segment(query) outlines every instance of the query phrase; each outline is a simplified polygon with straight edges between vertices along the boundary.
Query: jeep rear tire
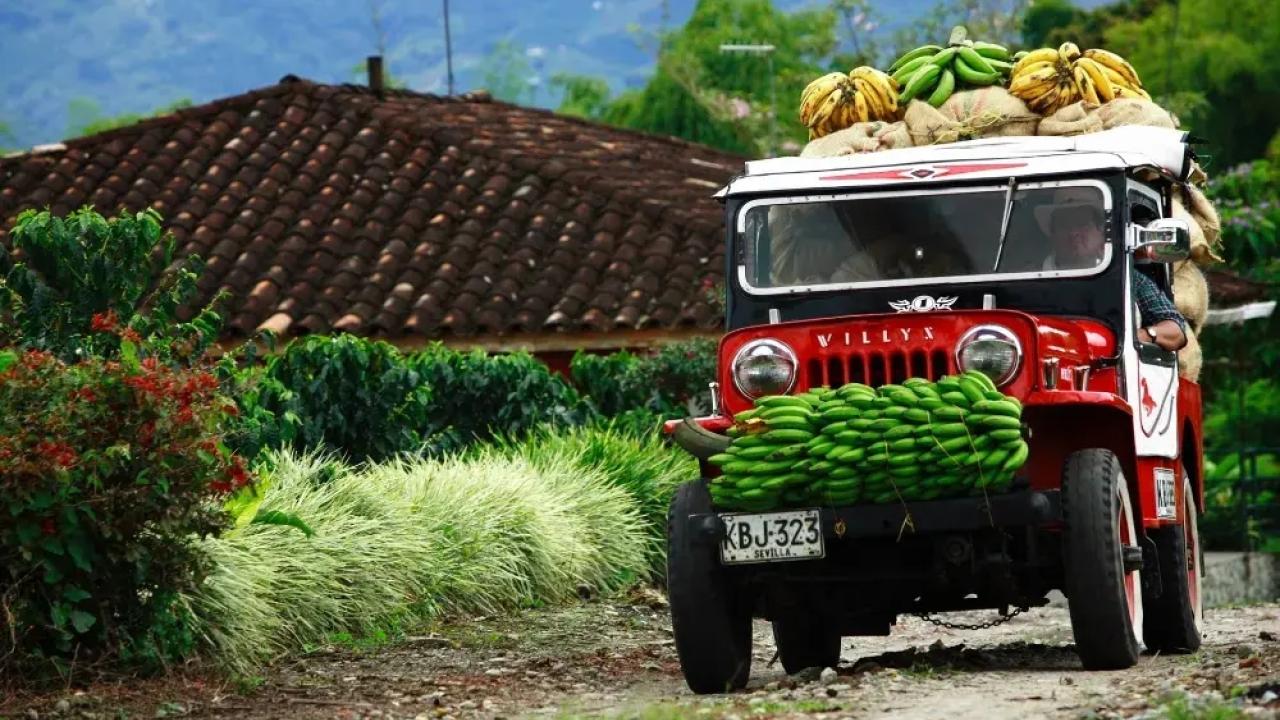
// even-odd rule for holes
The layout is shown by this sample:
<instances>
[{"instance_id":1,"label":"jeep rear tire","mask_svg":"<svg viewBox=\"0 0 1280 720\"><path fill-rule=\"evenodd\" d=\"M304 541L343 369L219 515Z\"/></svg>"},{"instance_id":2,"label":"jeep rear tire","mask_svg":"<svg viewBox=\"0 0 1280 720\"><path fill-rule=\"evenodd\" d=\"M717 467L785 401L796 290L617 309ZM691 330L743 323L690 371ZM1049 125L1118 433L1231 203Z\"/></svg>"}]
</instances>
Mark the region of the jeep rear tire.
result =
<instances>
[{"instance_id":1,"label":"jeep rear tire","mask_svg":"<svg viewBox=\"0 0 1280 720\"><path fill-rule=\"evenodd\" d=\"M721 565L717 543L694 532L688 520L690 515L712 512L710 495L703 483L696 481L679 486L670 506L667 529L668 539L667 580L674 638L683 674L690 689L697 694L724 693L744 687L750 675L752 637L752 621L750 607Z\"/></svg>"},{"instance_id":2,"label":"jeep rear tire","mask_svg":"<svg viewBox=\"0 0 1280 720\"><path fill-rule=\"evenodd\" d=\"M1198 516L1192 483L1184 468L1182 486L1182 524L1160 528L1147 532L1155 544L1162 589L1161 596L1147 600L1146 610L1145 639L1150 650L1166 653L1187 653L1196 651L1201 646L1201 627L1203 619L1201 592L1202 569L1200 564L1202 556L1198 531Z\"/></svg>"},{"instance_id":3,"label":"jeep rear tire","mask_svg":"<svg viewBox=\"0 0 1280 720\"><path fill-rule=\"evenodd\" d=\"M841 634L826 623L821 615L806 608L798 608L772 621L773 633L780 661L786 673L791 676L809 667L835 668L840 661Z\"/></svg>"},{"instance_id":4,"label":"jeep rear tire","mask_svg":"<svg viewBox=\"0 0 1280 720\"><path fill-rule=\"evenodd\" d=\"M1088 449L1071 453L1064 465L1062 484L1064 538L1065 587L1077 650L1086 670L1127 669L1135 664L1142 646L1143 608L1140 572L1124 568L1126 553L1132 559L1141 557L1133 504L1118 459L1110 450Z\"/></svg>"}]
</instances>

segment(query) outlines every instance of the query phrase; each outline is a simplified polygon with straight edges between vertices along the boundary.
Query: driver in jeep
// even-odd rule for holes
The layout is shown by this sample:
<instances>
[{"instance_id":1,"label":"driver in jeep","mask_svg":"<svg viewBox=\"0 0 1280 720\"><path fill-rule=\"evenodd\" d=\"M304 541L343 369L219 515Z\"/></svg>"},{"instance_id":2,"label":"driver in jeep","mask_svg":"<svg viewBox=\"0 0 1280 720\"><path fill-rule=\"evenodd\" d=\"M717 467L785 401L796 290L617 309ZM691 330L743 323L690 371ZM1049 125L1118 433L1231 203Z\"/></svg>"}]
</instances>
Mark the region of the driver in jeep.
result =
<instances>
[{"instance_id":1,"label":"driver in jeep","mask_svg":"<svg viewBox=\"0 0 1280 720\"><path fill-rule=\"evenodd\" d=\"M1052 208L1048 221L1052 252L1042 265L1045 271L1092 267L1103 261L1106 242L1103 215L1097 207L1079 203L1065 203ZM1177 310L1171 299L1145 273L1135 272L1133 276L1134 299L1138 306L1141 325L1138 334L1139 341L1156 344L1169 351L1176 351L1186 345L1186 320Z\"/></svg>"}]
</instances>

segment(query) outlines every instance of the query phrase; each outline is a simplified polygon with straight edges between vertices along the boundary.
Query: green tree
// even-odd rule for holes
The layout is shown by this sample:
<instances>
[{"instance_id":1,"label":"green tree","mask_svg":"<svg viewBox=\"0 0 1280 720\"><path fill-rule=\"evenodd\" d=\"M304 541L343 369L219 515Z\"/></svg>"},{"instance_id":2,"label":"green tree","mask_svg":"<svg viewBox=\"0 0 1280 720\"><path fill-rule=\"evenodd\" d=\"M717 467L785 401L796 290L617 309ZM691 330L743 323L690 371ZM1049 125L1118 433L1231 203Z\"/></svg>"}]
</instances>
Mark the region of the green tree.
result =
<instances>
[{"instance_id":1,"label":"green tree","mask_svg":"<svg viewBox=\"0 0 1280 720\"><path fill-rule=\"evenodd\" d=\"M1087 13L1074 5L1068 0L1040 0L1030 6L1022 16L1020 28L1022 41L1027 48L1045 47L1050 45L1050 36L1062 29L1072 28L1084 22Z\"/></svg>"},{"instance_id":2,"label":"green tree","mask_svg":"<svg viewBox=\"0 0 1280 720\"><path fill-rule=\"evenodd\" d=\"M674 136L736 153L749 154L754 151L754 143L729 121L716 117L701 96L703 92L686 78L684 82L676 80L679 71L673 69L674 61L664 58L644 89L626 91L609 105L602 117L606 122L643 131Z\"/></svg>"},{"instance_id":3,"label":"green tree","mask_svg":"<svg viewBox=\"0 0 1280 720\"><path fill-rule=\"evenodd\" d=\"M830 68L836 45L836 12L832 8L785 13L777 9L770 0L700 0L684 27L660 38L661 52L655 73L644 88L626 92L610 105L604 116L607 121L641 130L673 135L735 152L754 155L773 150L780 140L802 141L806 135L792 111L800 92L810 80ZM742 43L772 44L775 50L768 56L721 53L720 45ZM769 138L768 133L775 117L782 138Z\"/></svg>"},{"instance_id":4,"label":"green tree","mask_svg":"<svg viewBox=\"0 0 1280 720\"><path fill-rule=\"evenodd\" d=\"M0 347L14 346L51 352L70 363L88 356L109 357L134 353L139 343L163 359L184 360L198 356L216 339L221 321L210 305L184 323L178 309L196 294L196 280L203 266L198 257L190 256L173 272L165 272L174 259L176 240L162 228L160 215L153 209L106 218L87 206L62 218L45 211L26 210L20 213L10 234L13 256L0 244ZM125 344L118 335L104 332L118 326L128 328L133 347Z\"/></svg>"},{"instance_id":5,"label":"green tree","mask_svg":"<svg viewBox=\"0 0 1280 720\"><path fill-rule=\"evenodd\" d=\"M183 98L147 114L125 113L114 116L103 115L100 105L91 98L75 98L68 103L68 125L65 135L69 138L91 135L136 123L147 118L171 113L177 110L192 106L192 101L188 98Z\"/></svg>"},{"instance_id":6,"label":"green tree","mask_svg":"<svg viewBox=\"0 0 1280 720\"><path fill-rule=\"evenodd\" d=\"M518 43L509 39L503 39L498 41L482 62L480 68L483 87L496 99L516 104L529 103L533 98L533 86L529 83L534 74L523 47Z\"/></svg>"},{"instance_id":7,"label":"green tree","mask_svg":"<svg viewBox=\"0 0 1280 720\"><path fill-rule=\"evenodd\" d=\"M608 108L611 97L611 92L607 81L598 77L568 73L558 73L552 76L550 83L552 88L562 92L562 98L557 110L562 114L591 119L602 119Z\"/></svg>"},{"instance_id":8,"label":"green tree","mask_svg":"<svg viewBox=\"0 0 1280 720\"><path fill-rule=\"evenodd\" d=\"M893 36L894 57L923 44L946 44L952 28L958 25L964 25L971 39L1000 43L1011 46L1019 43L1023 15L1031 4L1031 0L942 0L922 17L913 20L896 31Z\"/></svg>"},{"instance_id":9,"label":"green tree","mask_svg":"<svg viewBox=\"0 0 1280 720\"><path fill-rule=\"evenodd\" d=\"M4 121L0 121L0 154L6 152L9 147L9 143L16 143L16 137L13 133L11 126Z\"/></svg>"},{"instance_id":10,"label":"green tree","mask_svg":"<svg viewBox=\"0 0 1280 720\"><path fill-rule=\"evenodd\" d=\"M1167 0L1121 0L1086 10L1077 7L1068 0L1037 0L1026 9L1021 21L1022 43L1028 48L1055 46L1067 41L1073 42L1082 48L1105 47L1105 31L1117 23L1140 20L1149 16L1161 5L1167 4Z\"/></svg>"},{"instance_id":11,"label":"green tree","mask_svg":"<svg viewBox=\"0 0 1280 720\"><path fill-rule=\"evenodd\" d=\"M1182 124L1208 140L1214 166L1221 167L1262 156L1280 124L1280 78L1271 66L1280 50L1280 4L1270 0L1240 0L1226 4L1217 0L1182 0L1176 5L1163 4L1141 19L1121 21L1110 26L1105 33L1105 46L1131 60L1157 101L1177 100L1177 93L1199 93L1204 101L1183 109Z\"/></svg>"}]
</instances>

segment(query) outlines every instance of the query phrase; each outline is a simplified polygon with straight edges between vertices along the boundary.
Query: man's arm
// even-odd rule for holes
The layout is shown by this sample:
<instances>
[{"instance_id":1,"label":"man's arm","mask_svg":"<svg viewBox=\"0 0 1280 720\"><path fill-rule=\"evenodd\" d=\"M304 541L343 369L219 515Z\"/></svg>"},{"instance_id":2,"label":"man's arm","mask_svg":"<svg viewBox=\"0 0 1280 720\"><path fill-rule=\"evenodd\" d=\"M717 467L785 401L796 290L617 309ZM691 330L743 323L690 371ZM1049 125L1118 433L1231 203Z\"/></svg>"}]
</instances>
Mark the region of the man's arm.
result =
<instances>
[{"instance_id":1,"label":"man's arm","mask_svg":"<svg viewBox=\"0 0 1280 720\"><path fill-rule=\"evenodd\" d=\"M1141 318L1141 326L1138 332L1138 339L1143 342L1152 342L1169 351L1176 351L1187 345L1186 328L1186 320L1177 310L1171 299L1145 274L1135 270L1133 287ZM1155 331L1154 336L1146 328L1151 328Z\"/></svg>"}]
</instances>

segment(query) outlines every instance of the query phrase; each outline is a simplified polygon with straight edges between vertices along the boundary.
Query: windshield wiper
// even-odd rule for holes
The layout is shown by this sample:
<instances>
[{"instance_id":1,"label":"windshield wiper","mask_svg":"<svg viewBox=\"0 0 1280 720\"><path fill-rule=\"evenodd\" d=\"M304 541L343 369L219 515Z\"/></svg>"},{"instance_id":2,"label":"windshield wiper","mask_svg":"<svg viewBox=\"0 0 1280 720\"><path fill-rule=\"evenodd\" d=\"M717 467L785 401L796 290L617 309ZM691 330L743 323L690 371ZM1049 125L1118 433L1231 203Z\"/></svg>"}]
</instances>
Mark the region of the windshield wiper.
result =
<instances>
[{"instance_id":1,"label":"windshield wiper","mask_svg":"<svg viewBox=\"0 0 1280 720\"><path fill-rule=\"evenodd\" d=\"M1010 177L1006 193L1001 229L993 273L998 272L1002 258L1003 252L1007 237L1014 203L1014 195L1017 185L1017 177Z\"/></svg>"}]
</instances>

